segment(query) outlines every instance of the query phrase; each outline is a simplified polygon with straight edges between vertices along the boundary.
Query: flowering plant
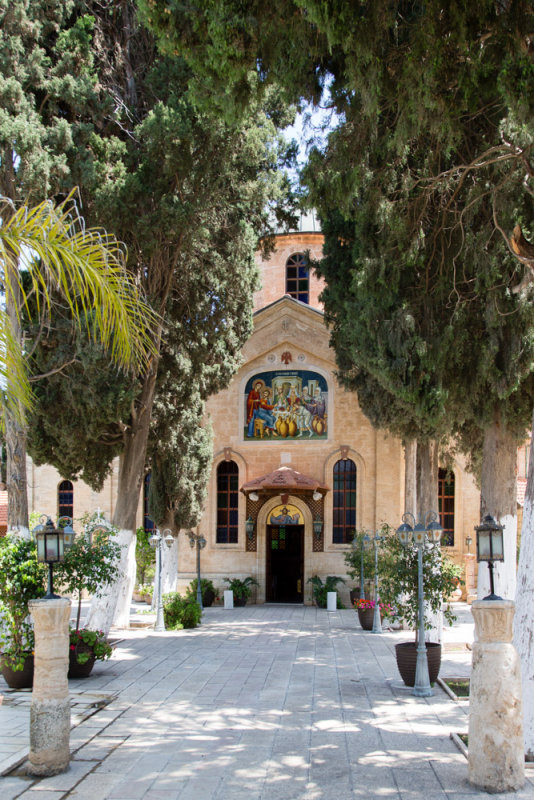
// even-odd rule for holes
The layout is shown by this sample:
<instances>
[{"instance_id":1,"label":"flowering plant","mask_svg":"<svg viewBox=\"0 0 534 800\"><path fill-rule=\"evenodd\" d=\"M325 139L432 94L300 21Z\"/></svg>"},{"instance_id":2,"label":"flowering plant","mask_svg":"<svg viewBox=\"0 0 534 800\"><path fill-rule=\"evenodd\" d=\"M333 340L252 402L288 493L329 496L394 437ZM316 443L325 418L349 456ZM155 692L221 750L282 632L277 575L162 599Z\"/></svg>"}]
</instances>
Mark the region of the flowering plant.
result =
<instances>
[{"instance_id":1,"label":"flowering plant","mask_svg":"<svg viewBox=\"0 0 534 800\"><path fill-rule=\"evenodd\" d=\"M356 599L353 604L355 609L365 610L374 609L375 607L375 601L366 599ZM393 607L388 603L379 603L379 607L381 615L386 617L393 615Z\"/></svg>"},{"instance_id":2,"label":"flowering plant","mask_svg":"<svg viewBox=\"0 0 534 800\"><path fill-rule=\"evenodd\" d=\"M84 664L93 656L98 660L104 660L109 658L112 653L112 648L107 639L103 631L95 631L84 628L79 630L71 629L69 638L70 646L70 651L76 654L76 662L79 664Z\"/></svg>"}]
</instances>

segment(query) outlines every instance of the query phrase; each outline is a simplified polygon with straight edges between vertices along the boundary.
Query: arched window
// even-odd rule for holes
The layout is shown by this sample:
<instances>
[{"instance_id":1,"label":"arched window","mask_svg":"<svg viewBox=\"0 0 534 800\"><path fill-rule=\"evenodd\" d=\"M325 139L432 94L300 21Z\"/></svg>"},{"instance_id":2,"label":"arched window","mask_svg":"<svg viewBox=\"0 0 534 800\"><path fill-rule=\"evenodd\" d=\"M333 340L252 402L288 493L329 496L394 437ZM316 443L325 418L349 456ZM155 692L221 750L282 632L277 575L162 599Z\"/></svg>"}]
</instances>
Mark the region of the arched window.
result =
<instances>
[{"instance_id":1,"label":"arched window","mask_svg":"<svg viewBox=\"0 0 534 800\"><path fill-rule=\"evenodd\" d=\"M149 471L145 476L143 486L143 526L145 531L152 531L154 528L154 521L150 518L148 510L148 503L149 491L151 474Z\"/></svg>"},{"instance_id":2,"label":"arched window","mask_svg":"<svg viewBox=\"0 0 534 800\"><path fill-rule=\"evenodd\" d=\"M304 303L309 303L309 269L306 257L303 253L297 253L290 256L286 262L286 293Z\"/></svg>"},{"instance_id":3,"label":"arched window","mask_svg":"<svg viewBox=\"0 0 534 800\"><path fill-rule=\"evenodd\" d=\"M63 480L58 487L58 517L67 516L73 519L73 483L68 480Z\"/></svg>"},{"instance_id":4,"label":"arched window","mask_svg":"<svg viewBox=\"0 0 534 800\"><path fill-rule=\"evenodd\" d=\"M453 472L443 469L439 469L438 476L438 496L440 523L443 529L441 541L442 546L454 546L454 514L455 492L455 478Z\"/></svg>"},{"instance_id":5,"label":"arched window","mask_svg":"<svg viewBox=\"0 0 534 800\"><path fill-rule=\"evenodd\" d=\"M238 542L238 494L239 470L235 461L225 461L220 463L217 469L217 511L216 542L221 544Z\"/></svg>"},{"instance_id":6,"label":"arched window","mask_svg":"<svg viewBox=\"0 0 534 800\"><path fill-rule=\"evenodd\" d=\"M351 543L356 529L356 500L357 472L355 463L350 459L341 459L334 464L333 473L333 543L340 544Z\"/></svg>"}]
</instances>

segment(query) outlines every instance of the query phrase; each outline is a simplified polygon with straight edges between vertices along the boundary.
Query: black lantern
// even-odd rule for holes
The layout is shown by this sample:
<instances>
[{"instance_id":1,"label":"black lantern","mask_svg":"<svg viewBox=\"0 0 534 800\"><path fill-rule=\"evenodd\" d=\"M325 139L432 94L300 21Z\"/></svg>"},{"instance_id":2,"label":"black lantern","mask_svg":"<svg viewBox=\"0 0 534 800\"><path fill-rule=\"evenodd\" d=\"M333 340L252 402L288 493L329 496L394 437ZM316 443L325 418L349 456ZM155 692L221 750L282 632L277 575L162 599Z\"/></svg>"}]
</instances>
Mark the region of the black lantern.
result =
<instances>
[{"instance_id":1,"label":"black lantern","mask_svg":"<svg viewBox=\"0 0 534 800\"><path fill-rule=\"evenodd\" d=\"M316 540L320 540L322 534L323 526L323 520L322 520L318 517L317 516L313 522L313 529Z\"/></svg>"},{"instance_id":2,"label":"black lantern","mask_svg":"<svg viewBox=\"0 0 534 800\"><path fill-rule=\"evenodd\" d=\"M504 554L503 527L490 515L486 515L480 525L475 527L476 534L477 562L486 561L488 565L490 577L490 594L483 600L501 600L502 598L494 594L494 578L493 574L494 562L498 561L504 562Z\"/></svg>"},{"instance_id":3,"label":"black lantern","mask_svg":"<svg viewBox=\"0 0 534 800\"><path fill-rule=\"evenodd\" d=\"M245 523L245 528L246 534L249 540L252 540L254 535L254 522L251 516L249 514L249 516Z\"/></svg>"},{"instance_id":4,"label":"black lantern","mask_svg":"<svg viewBox=\"0 0 534 800\"><path fill-rule=\"evenodd\" d=\"M37 547L37 558L39 562L48 564L49 569L48 582L48 589L44 599L59 599L58 595L54 594L53 589L53 564L62 562L64 558L65 547L64 549L65 536L64 530L61 526L55 527L51 519L44 516L40 518L40 524L35 527L33 531Z\"/></svg>"}]
</instances>

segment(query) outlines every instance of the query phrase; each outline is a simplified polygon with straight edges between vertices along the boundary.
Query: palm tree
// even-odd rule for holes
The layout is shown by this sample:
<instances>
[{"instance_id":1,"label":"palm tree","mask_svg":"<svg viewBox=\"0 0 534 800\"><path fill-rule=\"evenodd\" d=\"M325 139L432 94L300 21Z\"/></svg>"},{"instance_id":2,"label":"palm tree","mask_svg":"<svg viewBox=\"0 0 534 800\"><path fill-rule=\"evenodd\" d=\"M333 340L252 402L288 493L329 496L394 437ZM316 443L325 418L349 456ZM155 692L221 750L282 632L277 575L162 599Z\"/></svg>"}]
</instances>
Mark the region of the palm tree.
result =
<instances>
[{"instance_id":1,"label":"palm tree","mask_svg":"<svg viewBox=\"0 0 534 800\"><path fill-rule=\"evenodd\" d=\"M31 394L21 320L30 295L34 296L40 318L44 321L53 314L51 296L60 293L70 310L75 324L86 327L89 333L109 350L110 358L122 369L142 370L153 352L153 333L158 327L156 314L143 302L131 277L125 270L126 253L124 246L104 230L85 227L72 191L67 198L58 204L48 200L32 208L25 206L16 209L8 198L0 198L0 277L5 297L5 307L0 309L0 376L3 398L2 419L5 429L7 450L8 524L10 529L18 529L22 535L28 535L28 516L26 482L26 433L25 412L31 405ZM24 290L22 272L27 272L29 289Z\"/></svg>"}]
</instances>

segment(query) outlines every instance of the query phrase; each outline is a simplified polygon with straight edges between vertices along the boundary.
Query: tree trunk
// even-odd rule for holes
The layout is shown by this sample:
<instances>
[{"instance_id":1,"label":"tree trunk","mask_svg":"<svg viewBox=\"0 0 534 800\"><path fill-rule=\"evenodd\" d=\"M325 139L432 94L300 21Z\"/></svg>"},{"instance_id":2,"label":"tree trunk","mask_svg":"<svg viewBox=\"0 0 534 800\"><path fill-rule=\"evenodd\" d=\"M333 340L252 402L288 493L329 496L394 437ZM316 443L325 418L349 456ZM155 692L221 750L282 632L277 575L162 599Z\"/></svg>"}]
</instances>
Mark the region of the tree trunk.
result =
<instances>
[{"instance_id":1,"label":"tree trunk","mask_svg":"<svg viewBox=\"0 0 534 800\"><path fill-rule=\"evenodd\" d=\"M517 440L502 422L500 413L496 412L493 425L486 429L484 435L481 483L481 520L490 513L504 528L504 562L495 564L494 574L495 594L507 599L515 599L516 587L517 508L516 473L517 451ZM489 571L487 563L479 563L477 591L479 600L490 593Z\"/></svg>"},{"instance_id":2,"label":"tree trunk","mask_svg":"<svg viewBox=\"0 0 534 800\"><path fill-rule=\"evenodd\" d=\"M417 516L417 439L409 439L404 442L405 452L405 511Z\"/></svg>"},{"instance_id":3,"label":"tree trunk","mask_svg":"<svg viewBox=\"0 0 534 800\"><path fill-rule=\"evenodd\" d=\"M438 442L432 441L423 442L419 441L417 445L417 495L418 515L424 515L429 511L438 511Z\"/></svg>"},{"instance_id":4,"label":"tree trunk","mask_svg":"<svg viewBox=\"0 0 534 800\"><path fill-rule=\"evenodd\" d=\"M136 572L135 552L136 540L136 517L140 494L145 472L147 446L151 414L154 398L157 368L157 360L155 359L145 379L144 384L132 425L127 434L124 450L120 458L117 494L117 503L112 522L119 529L118 542L122 547L120 562L120 577L112 584L103 588L99 596L93 598L86 623L87 627L108 632L112 624L121 627L129 627L130 607Z\"/></svg>"},{"instance_id":5,"label":"tree trunk","mask_svg":"<svg viewBox=\"0 0 534 800\"><path fill-rule=\"evenodd\" d=\"M27 490L26 442L26 428L22 408L20 407L20 420L16 419L6 410L5 419L6 453L7 460L6 469L6 480L8 496L8 531L16 533L25 538L30 538ZM6 309L12 332L14 342L22 342L22 331L19 317L21 302L21 294L18 282L18 260L16 254L11 251L6 266L6 272L10 275L9 282L12 290L6 294ZM7 393L11 392L11 380L8 375L7 384Z\"/></svg>"},{"instance_id":6,"label":"tree trunk","mask_svg":"<svg viewBox=\"0 0 534 800\"><path fill-rule=\"evenodd\" d=\"M162 593L165 594L171 592L175 592L177 587L178 557L178 536L172 530L174 540L172 547L169 548L165 545L162 551L161 577L162 585ZM182 545L184 544L184 540L182 536Z\"/></svg>"},{"instance_id":7,"label":"tree trunk","mask_svg":"<svg viewBox=\"0 0 534 800\"><path fill-rule=\"evenodd\" d=\"M530 450L530 457L522 525L520 553L517 578L516 609L514 624L514 644L518 652L521 662L523 705L523 724L526 756L530 761L534 761L534 600L534 572L532 568L534 561L534 417Z\"/></svg>"},{"instance_id":8,"label":"tree trunk","mask_svg":"<svg viewBox=\"0 0 534 800\"><path fill-rule=\"evenodd\" d=\"M438 499L439 445L437 441L417 442L417 474L418 484L417 488L418 514L424 520L429 511L439 512ZM425 624L430 626L425 632L425 638L427 642L441 642L443 627L443 615L441 611L433 613L427 604L425 608Z\"/></svg>"}]
</instances>

